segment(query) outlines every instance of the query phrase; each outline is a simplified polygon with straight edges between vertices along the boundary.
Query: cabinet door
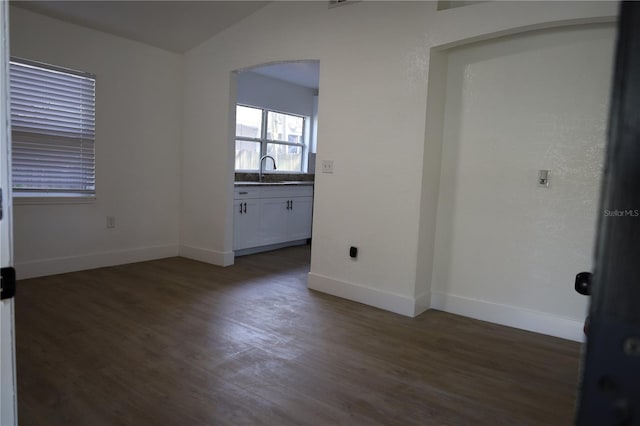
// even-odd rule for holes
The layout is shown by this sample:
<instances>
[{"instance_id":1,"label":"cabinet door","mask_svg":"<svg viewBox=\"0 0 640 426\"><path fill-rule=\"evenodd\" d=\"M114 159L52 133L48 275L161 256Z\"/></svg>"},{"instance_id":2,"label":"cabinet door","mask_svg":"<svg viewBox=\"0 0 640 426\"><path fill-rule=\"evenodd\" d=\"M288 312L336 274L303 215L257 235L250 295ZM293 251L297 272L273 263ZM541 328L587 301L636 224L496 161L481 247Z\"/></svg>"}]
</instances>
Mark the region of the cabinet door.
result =
<instances>
[{"instance_id":1,"label":"cabinet door","mask_svg":"<svg viewBox=\"0 0 640 426\"><path fill-rule=\"evenodd\" d=\"M244 200L234 200L234 240L233 249L236 250L258 246L260 245L259 235L260 215L260 207L259 200L255 199L248 199Z\"/></svg>"},{"instance_id":2,"label":"cabinet door","mask_svg":"<svg viewBox=\"0 0 640 426\"><path fill-rule=\"evenodd\" d=\"M291 199L291 208L288 215L287 234L287 240L298 240L311 238L313 202L313 197L298 197Z\"/></svg>"},{"instance_id":3,"label":"cabinet door","mask_svg":"<svg viewBox=\"0 0 640 426\"><path fill-rule=\"evenodd\" d=\"M276 244L287 241L287 212L288 214L287 203L288 199L284 198L263 198L260 202L260 245Z\"/></svg>"}]
</instances>

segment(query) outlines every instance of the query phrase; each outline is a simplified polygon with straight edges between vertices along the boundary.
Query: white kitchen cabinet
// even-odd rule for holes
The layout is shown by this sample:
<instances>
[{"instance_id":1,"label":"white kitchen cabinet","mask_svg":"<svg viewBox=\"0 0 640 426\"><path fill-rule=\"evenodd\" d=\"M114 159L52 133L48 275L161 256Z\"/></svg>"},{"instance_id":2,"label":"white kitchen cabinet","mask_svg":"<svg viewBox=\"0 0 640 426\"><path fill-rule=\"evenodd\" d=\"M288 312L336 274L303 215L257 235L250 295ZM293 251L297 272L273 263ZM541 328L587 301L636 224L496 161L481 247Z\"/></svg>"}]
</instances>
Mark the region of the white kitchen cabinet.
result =
<instances>
[{"instance_id":1,"label":"white kitchen cabinet","mask_svg":"<svg viewBox=\"0 0 640 426\"><path fill-rule=\"evenodd\" d=\"M239 250L260 245L259 233L260 219L260 206L259 199L242 199L240 200L234 200L234 250Z\"/></svg>"},{"instance_id":2,"label":"white kitchen cabinet","mask_svg":"<svg viewBox=\"0 0 640 426\"><path fill-rule=\"evenodd\" d=\"M311 197L292 197L290 201L290 208L288 213L287 230L287 238L290 240L298 240L312 237L311 236L312 222L313 198Z\"/></svg>"},{"instance_id":3,"label":"white kitchen cabinet","mask_svg":"<svg viewBox=\"0 0 640 426\"><path fill-rule=\"evenodd\" d=\"M239 250L259 245L260 207L260 193L259 188L236 188L234 192L234 220L233 227L234 231L233 250Z\"/></svg>"},{"instance_id":4,"label":"white kitchen cabinet","mask_svg":"<svg viewBox=\"0 0 640 426\"><path fill-rule=\"evenodd\" d=\"M234 199L234 250L239 250L303 240L311 238L311 232L313 201L313 187L309 185L264 185L262 186L236 187Z\"/></svg>"},{"instance_id":5,"label":"white kitchen cabinet","mask_svg":"<svg viewBox=\"0 0 640 426\"><path fill-rule=\"evenodd\" d=\"M260 203L260 225L259 229L260 235L260 245L277 244L287 241L287 230L288 212L286 209L288 199L284 198L261 198Z\"/></svg>"}]
</instances>

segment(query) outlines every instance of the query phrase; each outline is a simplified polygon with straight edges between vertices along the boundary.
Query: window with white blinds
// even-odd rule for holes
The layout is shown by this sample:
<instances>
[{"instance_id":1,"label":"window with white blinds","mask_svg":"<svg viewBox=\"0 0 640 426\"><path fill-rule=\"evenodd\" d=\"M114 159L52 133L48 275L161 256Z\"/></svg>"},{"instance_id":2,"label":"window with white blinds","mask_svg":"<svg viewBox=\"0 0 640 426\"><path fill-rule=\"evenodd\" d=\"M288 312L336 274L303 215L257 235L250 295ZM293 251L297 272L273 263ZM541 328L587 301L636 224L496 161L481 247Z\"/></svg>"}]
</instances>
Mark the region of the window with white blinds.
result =
<instances>
[{"instance_id":1,"label":"window with white blinds","mask_svg":"<svg viewBox=\"0 0 640 426\"><path fill-rule=\"evenodd\" d=\"M10 96L12 139L12 179L14 193L31 193L35 196L74 194L91 196L95 195L95 76L88 74L64 69L20 59L12 59L10 63Z\"/></svg>"}]
</instances>

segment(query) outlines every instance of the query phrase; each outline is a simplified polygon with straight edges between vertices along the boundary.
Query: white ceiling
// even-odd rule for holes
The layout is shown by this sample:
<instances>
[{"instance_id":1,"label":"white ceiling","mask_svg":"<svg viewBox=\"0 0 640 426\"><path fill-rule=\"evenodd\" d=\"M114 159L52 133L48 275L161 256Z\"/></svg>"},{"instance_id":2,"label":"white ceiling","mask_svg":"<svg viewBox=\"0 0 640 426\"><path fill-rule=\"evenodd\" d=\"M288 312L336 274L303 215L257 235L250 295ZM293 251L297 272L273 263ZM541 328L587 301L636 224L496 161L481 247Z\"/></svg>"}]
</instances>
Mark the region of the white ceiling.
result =
<instances>
[{"instance_id":1,"label":"white ceiling","mask_svg":"<svg viewBox=\"0 0 640 426\"><path fill-rule=\"evenodd\" d=\"M319 61L297 61L295 62L288 62L265 65L247 70L260 74L302 86L314 89L318 89L319 85Z\"/></svg>"},{"instance_id":2,"label":"white ceiling","mask_svg":"<svg viewBox=\"0 0 640 426\"><path fill-rule=\"evenodd\" d=\"M29 10L72 23L130 39L171 51L182 53L196 46L251 14L267 4L267 1L40 1L13 0L10 4Z\"/></svg>"},{"instance_id":3,"label":"white ceiling","mask_svg":"<svg viewBox=\"0 0 640 426\"><path fill-rule=\"evenodd\" d=\"M94 29L179 53L184 53L265 6L269 1L161 1L152 0L134 1L88 1L11 0L12 5L68 22ZM298 62L274 63L247 70L309 88L318 89L319 81L319 61L300 61Z\"/></svg>"}]
</instances>

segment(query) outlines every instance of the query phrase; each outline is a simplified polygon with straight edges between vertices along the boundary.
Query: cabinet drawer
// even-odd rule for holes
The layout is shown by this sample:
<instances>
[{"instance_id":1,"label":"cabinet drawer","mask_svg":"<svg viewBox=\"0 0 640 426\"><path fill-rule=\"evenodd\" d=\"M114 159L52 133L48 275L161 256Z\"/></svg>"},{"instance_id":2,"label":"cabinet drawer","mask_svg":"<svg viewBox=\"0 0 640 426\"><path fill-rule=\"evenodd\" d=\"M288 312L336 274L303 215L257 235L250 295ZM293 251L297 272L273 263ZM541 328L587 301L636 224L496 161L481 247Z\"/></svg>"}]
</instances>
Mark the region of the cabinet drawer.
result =
<instances>
[{"instance_id":1,"label":"cabinet drawer","mask_svg":"<svg viewBox=\"0 0 640 426\"><path fill-rule=\"evenodd\" d=\"M262 198L282 198L305 197L313 196L313 186L307 185L292 185L290 186L266 186L262 188Z\"/></svg>"},{"instance_id":2,"label":"cabinet drawer","mask_svg":"<svg viewBox=\"0 0 640 426\"><path fill-rule=\"evenodd\" d=\"M257 187L245 187L241 188L234 188L234 200L243 199L252 199L261 197L261 188Z\"/></svg>"},{"instance_id":3,"label":"cabinet drawer","mask_svg":"<svg viewBox=\"0 0 640 426\"><path fill-rule=\"evenodd\" d=\"M315 187L307 185L305 186L296 186L292 188L291 187L292 193L291 197L312 197L314 188Z\"/></svg>"}]
</instances>

